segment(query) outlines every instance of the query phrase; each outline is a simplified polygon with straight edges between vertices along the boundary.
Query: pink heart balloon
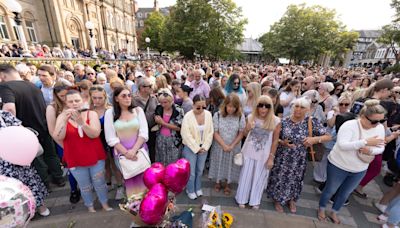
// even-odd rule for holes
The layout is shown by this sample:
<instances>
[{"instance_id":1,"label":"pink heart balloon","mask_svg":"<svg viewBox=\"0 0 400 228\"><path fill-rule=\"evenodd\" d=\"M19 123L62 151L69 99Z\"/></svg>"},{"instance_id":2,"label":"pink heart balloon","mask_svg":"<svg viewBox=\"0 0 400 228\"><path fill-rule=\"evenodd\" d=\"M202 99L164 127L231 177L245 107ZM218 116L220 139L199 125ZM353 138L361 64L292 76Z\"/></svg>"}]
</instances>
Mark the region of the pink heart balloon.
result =
<instances>
[{"instance_id":1,"label":"pink heart balloon","mask_svg":"<svg viewBox=\"0 0 400 228\"><path fill-rule=\"evenodd\" d=\"M165 214L166 208L167 210L168 200L167 189L163 184L159 183L153 186L143 199L140 206L139 215L143 222L149 225L155 225L161 222Z\"/></svg>"},{"instance_id":2,"label":"pink heart balloon","mask_svg":"<svg viewBox=\"0 0 400 228\"><path fill-rule=\"evenodd\" d=\"M163 164L159 163L154 163L144 172L143 179L144 183L148 189L151 189L154 185L158 183L162 183L162 181L164 177L165 172L165 168Z\"/></svg>"},{"instance_id":3,"label":"pink heart balloon","mask_svg":"<svg viewBox=\"0 0 400 228\"><path fill-rule=\"evenodd\" d=\"M39 142L35 134L31 131L21 126L10 126L0 130L0 158L1 158L13 164L23 166L29 166L36 156L39 149Z\"/></svg>"},{"instance_id":4,"label":"pink heart balloon","mask_svg":"<svg viewBox=\"0 0 400 228\"><path fill-rule=\"evenodd\" d=\"M169 191L173 192L173 193L177 194L181 193L187 184L188 181L190 176L190 162L186 159L183 158L178 160L174 163L169 164L166 168L164 177L163 182Z\"/></svg>"}]
</instances>

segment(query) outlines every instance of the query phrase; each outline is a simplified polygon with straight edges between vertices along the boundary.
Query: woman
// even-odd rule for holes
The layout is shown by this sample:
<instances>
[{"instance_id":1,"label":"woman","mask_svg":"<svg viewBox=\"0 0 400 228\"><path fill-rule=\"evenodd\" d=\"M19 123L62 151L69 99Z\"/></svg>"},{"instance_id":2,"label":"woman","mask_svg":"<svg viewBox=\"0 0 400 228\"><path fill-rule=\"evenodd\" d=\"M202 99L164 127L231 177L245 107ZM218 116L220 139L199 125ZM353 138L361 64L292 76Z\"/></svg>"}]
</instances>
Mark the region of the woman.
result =
<instances>
[{"instance_id":1,"label":"woman","mask_svg":"<svg viewBox=\"0 0 400 228\"><path fill-rule=\"evenodd\" d=\"M158 97L159 104L156 108L155 113L155 121L160 127L157 133L156 150L155 160L165 165L172 163L179 159L182 140L179 132L184 114L183 109L178 106L174 104L173 94L171 93L169 89L164 88L164 89L159 90Z\"/></svg>"},{"instance_id":2,"label":"woman","mask_svg":"<svg viewBox=\"0 0 400 228\"><path fill-rule=\"evenodd\" d=\"M215 180L216 184L214 188L217 193L222 189L222 181L226 180L226 183L224 187L224 194L228 196L231 192L229 185L231 183L237 183L239 178L240 167L234 164L233 163L233 159L236 154L240 153L241 148L240 143L243 136L243 132L245 125L245 118L242 112L240 101L237 95L233 94L226 97L221 107L220 111L215 114L213 118L214 132L214 139L215 141L212 145L210 152L211 154L209 174L209 178Z\"/></svg>"},{"instance_id":3,"label":"woman","mask_svg":"<svg viewBox=\"0 0 400 228\"><path fill-rule=\"evenodd\" d=\"M361 82L361 88L367 89L372 83L371 77L370 79L367 75L366 77L363 78Z\"/></svg>"},{"instance_id":4,"label":"woman","mask_svg":"<svg viewBox=\"0 0 400 228\"><path fill-rule=\"evenodd\" d=\"M300 87L300 82L296 80L291 80L285 88L281 93L279 98L280 100L280 104L283 106L284 110L283 116L286 117L290 115L290 112L291 102L295 100L300 94L300 90L301 86Z\"/></svg>"},{"instance_id":5,"label":"woman","mask_svg":"<svg viewBox=\"0 0 400 228\"><path fill-rule=\"evenodd\" d=\"M321 105L319 104L320 98L319 93L315 90L308 90L301 96L310 100L311 102L310 110L308 114L308 115L313 117L317 119L320 123L325 124L326 124L326 116Z\"/></svg>"},{"instance_id":6,"label":"woman","mask_svg":"<svg viewBox=\"0 0 400 228\"><path fill-rule=\"evenodd\" d=\"M64 159L68 167L78 183L84 203L90 213L96 212L93 205L92 186L95 190L104 210L109 211L113 209L108 206L107 188L104 173L104 168L106 156L99 137L101 129L99 119L97 113L92 111L86 111L83 107L83 100L79 92L75 90L69 90L66 95L66 105L68 109L64 110L57 118L54 134L56 141L62 141L64 148Z\"/></svg>"},{"instance_id":7,"label":"woman","mask_svg":"<svg viewBox=\"0 0 400 228\"><path fill-rule=\"evenodd\" d=\"M83 108L87 108L88 109L90 107L89 102L90 99L89 90L93 85L94 84L90 81L85 79L78 83L76 84L79 86L79 90L81 94L81 96L83 100Z\"/></svg>"},{"instance_id":8,"label":"woman","mask_svg":"<svg viewBox=\"0 0 400 228\"><path fill-rule=\"evenodd\" d=\"M44 201L48 194L47 188L34 168L30 166L23 166L15 165L7 161L0 158L0 174L8 177L18 179L30 189L35 199L36 205L38 209L39 214L46 217L50 215L49 209L45 206ZM12 126L20 126L22 122L16 118L9 112L4 111L0 110L0 130L7 127Z\"/></svg>"},{"instance_id":9,"label":"woman","mask_svg":"<svg viewBox=\"0 0 400 228\"><path fill-rule=\"evenodd\" d=\"M246 90L249 83L251 83L251 81L249 77L247 76L243 76L241 81L242 83L242 87L245 91Z\"/></svg>"},{"instance_id":10,"label":"woman","mask_svg":"<svg viewBox=\"0 0 400 228\"><path fill-rule=\"evenodd\" d=\"M400 104L400 88L399 86L395 86L392 90L392 96L391 96L393 101L397 104Z\"/></svg>"},{"instance_id":11,"label":"woman","mask_svg":"<svg viewBox=\"0 0 400 228\"><path fill-rule=\"evenodd\" d=\"M75 79L73 73L70 71L65 71L64 74L64 78L73 85L75 84Z\"/></svg>"},{"instance_id":12,"label":"woman","mask_svg":"<svg viewBox=\"0 0 400 228\"><path fill-rule=\"evenodd\" d=\"M181 80L175 79L173 81L172 79L171 85L172 83L172 87L171 91L174 96L174 100L175 104L180 105L182 105L182 99L178 93L178 91L181 87L181 86L186 84L182 83L181 84ZM187 86L190 88L190 86L186 85Z\"/></svg>"},{"instance_id":13,"label":"woman","mask_svg":"<svg viewBox=\"0 0 400 228\"><path fill-rule=\"evenodd\" d=\"M58 116L66 109L65 97L68 91L69 87L62 83L55 83L53 90L53 102L47 106L46 111L46 116L47 126L50 133L53 139L56 143L56 149L57 153L61 160L62 160L64 152L63 147L63 141L57 141L55 135L53 134ZM68 177L71 191L70 194L70 203L74 204L78 203L80 199L80 192L78 189L77 182L71 172L68 172Z\"/></svg>"},{"instance_id":14,"label":"woman","mask_svg":"<svg viewBox=\"0 0 400 228\"><path fill-rule=\"evenodd\" d=\"M209 96L209 103L207 107L207 110L213 115L220 110L220 106L223 102L225 98L225 97L224 93L220 87L216 87L211 90Z\"/></svg>"},{"instance_id":15,"label":"woman","mask_svg":"<svg viewBox=\"0 0 400 228\"><path fill-rule=\"evenodd\" d=\"M331 97L332 97L334 102L334 106L337 106L338 102L338 98L341 97L342 94L344 90L344 85L342 83L336 82L334 84L334 89L331 93Z\"/></svg>"},{"instance_id":16,"label":"woman","mask_svg":"<svg viewBox=\"0 0 400 228\"><path fill-rule=\"evenodd\" d=\"M296 213L297 209L295 203L298 199L302 190L304 177L307 163L307 148L315 144L329 141L331 139L330 135L326 133L326 129L322 125L316 118L307 117L307 114L310 110L311 102L305 98L299 98L294 101L291 113L291 115L283 119L280 126L280 139L276 139L279 143L274 161L274 165L271 170L267 192L269 197L273 199L277 211L282 213L283 209L282 205L288 204L291 213ZM312 124L312 137L309 136L309 120Z\"/></svg>"},{"instance_id":17,"label":"woman","mask_svg":"<svg viewBox=\"0 0 400 228\"><path fill-rule=\"evenodd\" d=\"M325 221L326 217L325 209L330 198L337 191L332 208L332 212L329 216L334 223L339 224L340 222L337 214L345 201L360 182L366 173L369 163L362 161L358 154L374 155L381 154L384 150L384 146L385 130L383 124L385 121L385 109L379 104L379 100L369 100L364 103L364 106L361 111L359 119L351 120L347 121L341 126L337 135L337 142L328 157L327 180L326 185L322 193L319 204L318 218Z\"/></svg>"},{"instance_id":18,"label":"woman","mask_svg":"<svg viewBox=\"0 0 400 228\"><path fill-rule=\"evenodd\" d=\"M139 149L144 148L147 150L146 142L148 139L148 127L146 117L141 107L135 107L132 103L132 95L129 89L124 87L116 87L113 92L113 109L108 109L105 113L105 120L104 127L106 140L109 146L114 148L114 158L119 168L119 163L118 156L125 156L127 159L136 160L136 156ZM126 190L126 194L128 199L132 196L138 194L143 194L147 189L143 181L143 173L129 179L125 179L124 182Z\"/></svg>"},{"instance_id":19,"label":"woman","mask_svg":"<svg viewBox=\"0 0 400 228\"><path fill-rule=\"evenodd\" d=\"M193 90L192 88L186 85L182 84L181 85L177 90L177 93L178 97L182 99L182 104L181 106L185 114L191 110L192 110L193 105L193 101L191 99L189 95Z\"/></svg>"},{"instance_id":20,"label":"woman","mask_svg":"<svg viewBox=\"0 0 400 228\"><path fill-rule=\"evenodd\" d=\"M182 123L181 133L184 146L182 154L184 158L189 159L191 168L190 171L190 177L186 189L189 198L193 200L203 195L201 187L201 180L207 156L207 152L212 144L213 134L213 122L211 113L206 110L206 98L197 94L193 99L193 110L189 111L184 117Z\"/></svg>"},{"instance_id":21,"label":"woman","mask_svg":"<svg viewBox=\"0 0 400 228\"><path fill-rule=\"evenodd\" d=\"M247 138L243 146L242 152L243 154L243 166L240 175L238 188L235 199L240 208L244 208L247 203L254 209L258 209L261 202L262 194L268 182L269 171L272 167L278 142L280 128L278 126L280 119L274 115L274 112L272 100L267 96L260 96L252 113L248 118L247 124L244 134L248 133Z\"/></svg>"},{"instance_id":22,"label":"woman","mask_svg":"<svg viewBox=\"0 0 400 228\"><path fill-rule=\"evenodd\" d=\"M106 181L108 189L112 189L112 175L113 173L116 181L117 189L115 199L118 200L122 199L124 196L124 189L122 185L122 176L115 164L114 157L112 152L112 148L109 147L106 141L104 131L104 118L105 113L110 107L107 102L107 95L103 87L99 86L94 86L89 89L90 99L90 109L96 112L99 117L101 128L100 138L104 149L106 153L107 157L105 166L106 176Z\"/></svg>"},{"instance_id":23,"label":"woman","mask_svg":"<svg viewBox=\"0 0 400 228\"><path fill-rule=\"evenodd\" d=\"M239 97L242 105L246 105L245 104L247 97L244 87L242 87L242 83L240 79L239 75L234 73L229 78L225 86L224 91L225 95L228 95L232 93L236 93Z\"/></svg>"},{"instance_id":24,"label":"woman","mask_svg":"<svg viewBox=\"0 0 400 228\"><path fill-rule=\"evenodd\" d=\"M228 76L227 75L223 75L221 78L221 88L225 88L226 85L228 80Z\"/></svg>"},{"instance_id":25,"label":"woman","mask_svg":"<svg viewBox=\"0 0 400 228\"><path fill-rule=\"evenodd\" d=\"M318 90L320 96L320 100L319 103L322 107L324 112L327 113L332 110L332 109L334 106L334 100L330 94L334 89L334 85L332 83L328 82L324 82L319 85Z\"/></svg>"},{"instance_id":26,"label":"woman","mask_svg":"<svg viewBox=\"0 0 400 228\"><path fill-rule=\"evenodd\" d=\"M252 82L247 85L247 90L246 88L247 94L247 100L243 108L243 111L246 118L249 114L251 114L258 99L261 95L261 87L259 83L255 82Z\"/></svg>"},{"instance_id":27,"label":"woman","mask_svg":"<svg viewBox=\"0 0 400 228\"><path fill-rule=\"evenodd\" d=\"M156 78L156 82L155 80L156 84L157 92L164 88L171 89L167 82L166 77L164 75L160 75Z\"/></svg>"},{"instance_id":28,"label":"woman","mask_svg":"<svg viewBox=\"0 0 400 228\"><path fill-rule=\"evenodd\" d=\"M274 112L277 117L282 118L284 110L282 106L280 105L279 94L278 90L273 88L264 87L262 90L262 95L266 95L270 97L273 103L274 108Z\"/></svg>"}]
</instances>

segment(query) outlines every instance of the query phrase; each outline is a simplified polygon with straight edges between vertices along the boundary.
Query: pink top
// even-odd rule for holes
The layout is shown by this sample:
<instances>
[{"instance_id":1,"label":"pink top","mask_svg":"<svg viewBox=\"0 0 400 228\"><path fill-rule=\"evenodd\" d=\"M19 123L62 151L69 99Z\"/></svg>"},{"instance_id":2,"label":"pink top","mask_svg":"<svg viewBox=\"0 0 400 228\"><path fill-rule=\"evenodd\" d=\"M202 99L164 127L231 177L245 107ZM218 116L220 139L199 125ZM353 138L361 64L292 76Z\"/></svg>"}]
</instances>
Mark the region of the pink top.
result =
<instances>
[{"instance_id":1,"label":"pink top","mask_svg":"<svg viewBox=\"0 0 400 228\"><path fill-rule=\"evenodd\" d=\"M160 134L164 136L168 136L167 137L171 136L171 130L169 128L162 126L160 130ZM171 117L171 115L163 114L163 118L164 122L168 123Z\"/></svg>"}]
</instances>

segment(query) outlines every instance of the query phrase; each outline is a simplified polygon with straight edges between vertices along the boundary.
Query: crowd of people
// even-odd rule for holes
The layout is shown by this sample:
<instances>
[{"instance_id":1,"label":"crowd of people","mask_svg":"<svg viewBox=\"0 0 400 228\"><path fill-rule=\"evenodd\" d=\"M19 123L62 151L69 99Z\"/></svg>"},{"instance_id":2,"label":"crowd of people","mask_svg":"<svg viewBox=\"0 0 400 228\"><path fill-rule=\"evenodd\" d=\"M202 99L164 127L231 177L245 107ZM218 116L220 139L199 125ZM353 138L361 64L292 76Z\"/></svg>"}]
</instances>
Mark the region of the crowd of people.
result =
<instances>
[{"instance_id":1,"label":"crowd of people","mask_svg":"<svg viewBox=\"0 0 400 228\"><path fill-rule=\"evenodd\" d=\"M43 201L52 187L51 182L59 186L65 186L62 168L67 168L71 203L78 203L82 199L89 212L95 212L92 193L94 188L104 211L113 210L108 204L107 191L115 186L117 189L115 199L121 199L145 191L142 174L124 180L119 162L121 156L134 161L143 147L148 153L151 161L167 165L183 157L191 163L190 176L185 192L191 201L203 195L202 178L205 168L209 178L216 182L213 190L235 198L239 207L259 209L264 191L273 200L276 211L282 213L286 205L291 213L297 213L296 203L300 198L307 166L314 162L313 177L316 183L316 190L321 194L317 216L322 221L329 220L337 224L341 223L338 213L352 195L366 199L364 187L380 174L382 165L387 163L388 173L385 177L385 183L393 188L378 202L373 203L382 213L378 218L385 227L396 227L400 221L400 76L392 73L386 74L378 68L328 68L293 65L283 66L200 61L155 61L129 62L123 64L99 64L92 66L63 62L60 67L47 64L38 65L22 62L15 66L0 64L0 94L2 109L0 126L21 125L35 129L44 151L43 155L36 157L31 167L21 167L0 159L0 174L17 178L33 189L40 214L47 217L50 213ZM231 189L233 183L239 184L234 197ZM330 213L325 213L330 200L333 205Z\"/></svg>"}]
</instances>

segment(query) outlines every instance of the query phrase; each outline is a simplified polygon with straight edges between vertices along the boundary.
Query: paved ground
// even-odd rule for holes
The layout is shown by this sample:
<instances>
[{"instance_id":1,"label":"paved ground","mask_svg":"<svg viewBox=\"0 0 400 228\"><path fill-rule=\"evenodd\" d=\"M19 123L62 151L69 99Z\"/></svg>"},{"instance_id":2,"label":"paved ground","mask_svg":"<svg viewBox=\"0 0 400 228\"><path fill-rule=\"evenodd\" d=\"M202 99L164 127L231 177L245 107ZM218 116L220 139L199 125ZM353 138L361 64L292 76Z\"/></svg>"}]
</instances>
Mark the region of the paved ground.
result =
<instances>
[{"instance_id":1,"label":"paved ground","mask_svg":"<svg viewBox=\"0 0 400 228\"><path fill-rule=\"evenodd\" d=\"M232 213L236 219L235 227L291 227L296 226L296 228L309 227L336 227L331 223L320 223L316 218L319 195L315 192L311 174L312 168L311 163L307 172L305 183L301 197L297 205L298 209L296 216L288 213L282 214L275 213L271 200L264 194L261 206L259 211L255 211L250 209L239 209L236 204L234 198L235 191L233 191L231 196L225 196L222 192L218 193L213 190L214 183L204 177L203 186L204 197L196 200L189 200L184 193L180 194L177 199L178 209L183 211L191 207L194 208L195 215L195 227L200 227L201 207L202 203L207 203L211 205L221 205L225 211ZM83 227L128 227L130 223L130 217L118 210L111 212L99 212L92 214L87 213L82 201L74 206L69 203L69 190L67 186L63 188L56 188L50 195L46 202L51 209L52 215L47 218L35 218L28 227L48 228L59 227L66 227L70 228ZM372 205L373 201L379 199L387 189L382 182L382 177L380 176L366 187L366 192L370 198L365 200L354 196L350 196L350 205L341 210L340 215L343 225L339 227L352 227L369 228L380 227L376 219L378 212ZM118 201L112 200L109 203L115 208L117 208ZM115 193L113 190L109 195L112 199ZM97 208L101 207L98 203ZM237 186L233 186L235 190Z\"/></svg>"}]
</instances>

